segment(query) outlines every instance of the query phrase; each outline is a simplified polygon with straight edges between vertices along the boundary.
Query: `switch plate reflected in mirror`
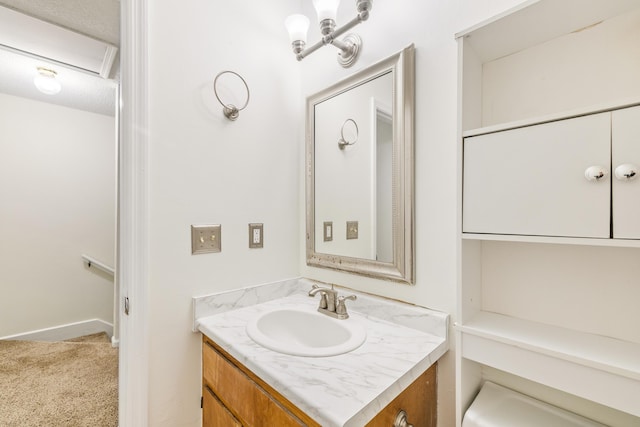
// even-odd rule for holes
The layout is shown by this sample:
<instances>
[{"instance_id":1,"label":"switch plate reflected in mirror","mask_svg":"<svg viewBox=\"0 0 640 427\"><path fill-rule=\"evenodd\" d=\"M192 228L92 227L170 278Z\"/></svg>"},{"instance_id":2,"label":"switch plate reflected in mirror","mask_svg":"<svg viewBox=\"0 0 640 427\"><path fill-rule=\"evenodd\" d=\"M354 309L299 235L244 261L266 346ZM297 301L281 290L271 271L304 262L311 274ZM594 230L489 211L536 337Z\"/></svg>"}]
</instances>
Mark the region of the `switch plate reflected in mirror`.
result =
<instances>
[{"instance_id":1,"label":"switch plate reflected in mirror","mask_svg":"<svg viewBox=\"0 0 640 427\"><path fill-rule=\"evenodd\" d=\"M358 239L358 221L347 221L346 230L346 239L349 240Z\"/></svg>"}]
</instances>

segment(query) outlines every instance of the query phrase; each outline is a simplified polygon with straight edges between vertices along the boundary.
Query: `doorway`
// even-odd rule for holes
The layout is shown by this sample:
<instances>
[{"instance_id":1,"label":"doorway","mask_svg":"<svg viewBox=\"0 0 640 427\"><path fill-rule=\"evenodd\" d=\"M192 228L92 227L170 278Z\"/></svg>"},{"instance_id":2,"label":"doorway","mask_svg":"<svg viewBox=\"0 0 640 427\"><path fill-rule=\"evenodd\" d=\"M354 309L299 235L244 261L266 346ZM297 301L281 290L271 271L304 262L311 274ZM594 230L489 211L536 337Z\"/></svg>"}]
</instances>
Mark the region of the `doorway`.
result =
<instances>
[{"instance_id":1,"label":"doorway","mask_svg":"<svg viewBox=\"0 0 640 427\"><path fill-rule=\"evenodd\" d=\"M0 309L0 337L14 340L61 341L104 331L116 346L118 337L115 273L113 269L116 257L117 101L119 71L116 59L104 75L74 67L54 56L45 57L18 47L4 45L0 50L0 66L3 70L0 88L0 152L0 195L3 201L0 207L1 260L0 279L3 305ZM12 13L19 13L115 46L119 45L120 2L116 0L61 0L51 7L51 2L40 0L0 0L0 6ZM38 67L53 71L62 88L57 94L38 92L33 82L42 74Z\"/></svg>"}]
</instances>

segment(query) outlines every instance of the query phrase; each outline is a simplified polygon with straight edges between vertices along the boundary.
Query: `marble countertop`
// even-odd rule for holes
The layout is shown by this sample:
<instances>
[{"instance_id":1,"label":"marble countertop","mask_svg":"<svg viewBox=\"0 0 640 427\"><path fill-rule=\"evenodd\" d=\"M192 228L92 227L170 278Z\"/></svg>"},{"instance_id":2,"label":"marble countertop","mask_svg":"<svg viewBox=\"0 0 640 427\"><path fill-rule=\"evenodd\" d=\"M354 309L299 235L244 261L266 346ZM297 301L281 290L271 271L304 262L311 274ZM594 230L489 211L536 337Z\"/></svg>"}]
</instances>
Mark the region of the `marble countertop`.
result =
<instances>
[{"instance_id":1,"label":"marble countertop","mask_svg":"<svg viewBox=\"0 0 640 427\"><path fill-rule=\"evenodd\" d=\"M315 310L319 301L306 295L313 282L306 278L266 285L269 289L256 287L194 299L194 330L199 330L321 425L328 427L363 426L433 364L448 350L448 315L423 308L339 289L340 294L356 293L358 300L349 305L350 321L361 323L367 329L367 338L364 344L352 352L330 357L309 357L291 356L266 349L253 341L246 333L246 326L249 320L266 311L285 308L306 308Z\"/></svg>"}]
</instances>

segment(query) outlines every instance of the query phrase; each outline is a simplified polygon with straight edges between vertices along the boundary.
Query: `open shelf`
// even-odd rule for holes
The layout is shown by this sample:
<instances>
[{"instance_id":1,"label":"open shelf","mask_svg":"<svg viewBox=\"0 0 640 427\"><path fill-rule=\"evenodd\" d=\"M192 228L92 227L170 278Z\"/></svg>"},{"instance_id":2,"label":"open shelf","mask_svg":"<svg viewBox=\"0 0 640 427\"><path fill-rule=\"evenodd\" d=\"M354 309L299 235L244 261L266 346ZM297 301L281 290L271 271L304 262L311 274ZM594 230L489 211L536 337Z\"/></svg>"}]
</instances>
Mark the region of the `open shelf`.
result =
<instances>
[{"instance_id":1,"label":"open shelf","mask_svg":"<svg viewBox=\"0 0 640 427\"><path fill-rule=\"evenodd\" d=\"M480 311L467 324L456 326L462 337L462 357L489 366L532 380L636 416L640 416L638 401L640 394L640 344L615 339L571 330L494 313Z\"/></svg>"},{"instance_id":2,"label":"open shelf","mask_svg":"<svg viewBox=\"0 0 640 427\"><path fill-rule=\"evenodd\" d=\"M640 98L640 85L636 79L638 64L634 59L639 51L637 44L629 42L639 35L640 5L636 0L531 0L456 35L461 43L462 83L463 87L462 108L462 137L472 136L587 114L635 104Z\"/></svg>"},{"instance_id":3,"label":"open shelf","mask_svg":"<svg viewBox=\"0 0 640 427\"><path fill-rule=\"evenodd\" d=\"M483 62L488 62L537 45L567 34L576 32L605 20L638 8L638 0L555 0L551 1L529 0L503 13L493 17L456 34L456 38L468 37L470 44L476 52L479 59Z\"/></svg>"}]
</instances>

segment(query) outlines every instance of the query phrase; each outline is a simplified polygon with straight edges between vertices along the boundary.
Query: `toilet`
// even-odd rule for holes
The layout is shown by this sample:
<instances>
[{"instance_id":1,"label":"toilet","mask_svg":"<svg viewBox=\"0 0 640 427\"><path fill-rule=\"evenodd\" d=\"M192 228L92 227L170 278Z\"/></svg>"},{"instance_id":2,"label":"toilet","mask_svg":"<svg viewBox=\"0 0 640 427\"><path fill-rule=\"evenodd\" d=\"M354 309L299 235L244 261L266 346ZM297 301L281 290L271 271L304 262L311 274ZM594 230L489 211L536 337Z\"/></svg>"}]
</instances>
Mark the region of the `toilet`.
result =
<instances>
[{"instance_id":1,"label":"toilet","mask_svg":"<svg viewBox=\"0 0 640 427\"><path fill-rule=\"evenodd\" d=\"M570 412L532 398L491 382L486 381L472 404L464 415L462 427L606 427L606 426Z\"/></svg>"}]
</instances>

